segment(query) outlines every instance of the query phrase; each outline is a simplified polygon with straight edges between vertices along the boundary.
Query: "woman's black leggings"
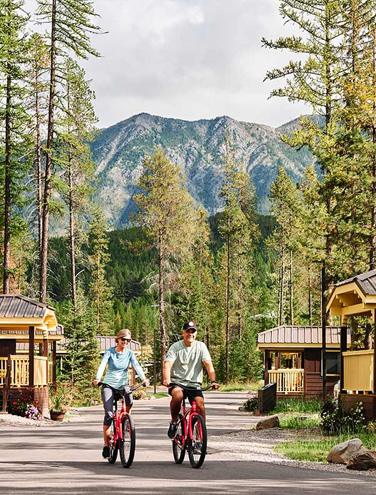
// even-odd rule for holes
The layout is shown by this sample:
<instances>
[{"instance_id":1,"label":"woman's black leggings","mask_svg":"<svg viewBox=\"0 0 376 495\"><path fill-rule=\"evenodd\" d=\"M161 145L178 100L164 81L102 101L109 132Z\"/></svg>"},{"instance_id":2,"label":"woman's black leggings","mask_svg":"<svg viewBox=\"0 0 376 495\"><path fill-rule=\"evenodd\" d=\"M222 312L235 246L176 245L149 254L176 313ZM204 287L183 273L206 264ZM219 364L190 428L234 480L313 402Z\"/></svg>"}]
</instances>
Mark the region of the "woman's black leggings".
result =
<instances>
[{"instance_id":1,"label":"woman's black leggings","mask_svg":"<svg viewBox=\"0 0 376 495\"><path fill-rule=\"evenodd\" d=\"M106 384L103 384L101 392L101 395L105 412L104 420L102 425L110 426L112 422L114 416L113 405L115 394L117 394L118 399L123 390L127 393L124 394L127 407L132 407L133 403L133 396L131 392L131 388L126 384L122 389L118 390L113 388Z\"/></svg>"}]
</instances>

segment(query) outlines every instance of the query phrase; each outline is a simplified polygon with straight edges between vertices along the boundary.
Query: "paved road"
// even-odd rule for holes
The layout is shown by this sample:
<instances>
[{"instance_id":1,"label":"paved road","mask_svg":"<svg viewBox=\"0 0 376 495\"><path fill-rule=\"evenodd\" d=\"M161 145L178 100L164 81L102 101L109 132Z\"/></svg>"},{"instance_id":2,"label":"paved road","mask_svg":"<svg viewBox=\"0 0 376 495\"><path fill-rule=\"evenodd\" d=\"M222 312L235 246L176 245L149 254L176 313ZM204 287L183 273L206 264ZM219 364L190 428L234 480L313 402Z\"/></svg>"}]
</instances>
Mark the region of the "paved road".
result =
<instances>
[{"instance_id":1,"label":"paved road","mask_svg":"<svg viewBox=\"0 0 376 495\"><path fill-rule=\"evenodd\" d=\"M128 493L139 494L221 494L225 493L280 494L352 494L368 495L376 490L376 479L352 474L338 474L273 464L244 461L228 461L224 453L209 454L203 467L197 471L191 468L187 460L180 467L172 462L171 444L166 435L168 421L168 398L136 403L133 414L137 427L137 447L135 461L131 469L124 469L118 461L114 466L101 459L101 428L102 412L100 407L85 409L74 422L55 426L23 428L0 427L0 495L23 494L27 495L110 494L116 495ZM227 432L250 426L252 420L249 416L238 413L233 405L243 402L246 395L237 393L212 393L207 395L209 440L211 435Z\"/></svg>"}]
</instances>

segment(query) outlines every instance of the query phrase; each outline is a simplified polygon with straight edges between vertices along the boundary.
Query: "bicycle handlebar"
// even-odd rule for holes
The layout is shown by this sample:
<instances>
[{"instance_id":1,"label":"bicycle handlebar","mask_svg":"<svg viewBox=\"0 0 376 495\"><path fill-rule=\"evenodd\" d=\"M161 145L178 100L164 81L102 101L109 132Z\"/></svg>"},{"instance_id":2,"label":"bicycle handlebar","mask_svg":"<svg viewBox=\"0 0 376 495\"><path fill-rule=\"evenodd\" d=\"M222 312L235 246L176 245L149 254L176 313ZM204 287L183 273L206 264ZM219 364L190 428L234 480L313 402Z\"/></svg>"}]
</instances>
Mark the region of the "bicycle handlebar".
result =
<instances>
[{"instance_id":1,"label":"bicycle handlebar","mask_svg":"<svg viewBox=\"0 0 376 495\"><path fill-rule=\"evenodd\" d=\"M130 387L130 392L125 391L126 390L124 389L119 389L121 390L114 389L112 390L116 390L120 392L122 392L123 391L129 395L129 394L138 389L141 387L146 386L142 383L136 386L132 387ZM102 382L98 382L97 386L105 385L109 386L109 385L106 384ZM114 388L112 387L110 385L110 389L111 388Z\"/></svg>"}]
</instances>

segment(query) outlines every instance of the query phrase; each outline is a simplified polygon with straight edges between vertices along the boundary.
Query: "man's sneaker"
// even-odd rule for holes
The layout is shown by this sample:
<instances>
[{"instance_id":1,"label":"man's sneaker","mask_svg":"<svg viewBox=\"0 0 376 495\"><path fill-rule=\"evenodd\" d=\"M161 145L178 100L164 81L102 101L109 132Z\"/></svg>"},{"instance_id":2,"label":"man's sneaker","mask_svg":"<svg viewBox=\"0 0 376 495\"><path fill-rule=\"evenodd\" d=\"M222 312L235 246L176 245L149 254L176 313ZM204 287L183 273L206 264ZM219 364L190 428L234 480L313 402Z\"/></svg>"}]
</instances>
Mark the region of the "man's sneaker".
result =
<instances>
[{"instance_id":1,"label":"man's sneaker","mask_svg":"<svg viewBox=\"0 0 376 495\"><path fill-rule=\"evenodd\" d=\"M102 454L103 458L109 458L110 456L110 450L108 446L105 446L103 449Z\"/></svg>"},{"instance_id":2,"label":"man's sneaker","mask_svg":"<svg viewBox=\"0 0 376 495\"><path fill-rule=\"evenodd\" d=\"M177 429L177 423L170 422L170 427L169 425L168 433L167 433L169 438L172 439L175 437Z\"/></svg>"}]
</instances>

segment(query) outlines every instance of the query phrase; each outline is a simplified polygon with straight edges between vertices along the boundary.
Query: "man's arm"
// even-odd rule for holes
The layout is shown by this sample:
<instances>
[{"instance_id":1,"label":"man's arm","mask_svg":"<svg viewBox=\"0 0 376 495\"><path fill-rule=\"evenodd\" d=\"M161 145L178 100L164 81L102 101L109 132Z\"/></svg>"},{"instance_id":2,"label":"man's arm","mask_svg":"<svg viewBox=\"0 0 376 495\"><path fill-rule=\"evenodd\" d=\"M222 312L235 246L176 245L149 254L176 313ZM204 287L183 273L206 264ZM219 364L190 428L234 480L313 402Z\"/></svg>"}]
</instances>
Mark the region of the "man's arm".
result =
<instances>
[{"instance_id":1,"label":"man's arm","mask_svg":"<svg viewBox=\"0 0 376 495\"><path fill-rule=\"evenodd\" d=\"M173 362L171 361L164 361L163 368L163 379L162 384L167 387L169 386L170 382L170 373Z\"/></svg>"},{"instance_id":2,"label":"man's arm","mask_svg":"<svg viewBox=\"0 0 376 495\"><path fill-rule=\"evenodd\" d=\"M215 375L215 371L213 366L212 361L204 361L203 363L208 373L209 378L212 386L215 390L219 388L219 384L216 382Z\"/></svg>"}]
</instances>

